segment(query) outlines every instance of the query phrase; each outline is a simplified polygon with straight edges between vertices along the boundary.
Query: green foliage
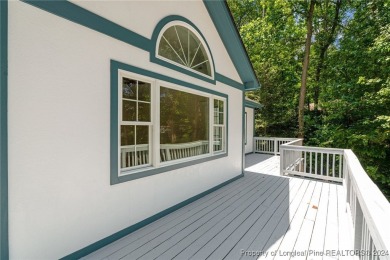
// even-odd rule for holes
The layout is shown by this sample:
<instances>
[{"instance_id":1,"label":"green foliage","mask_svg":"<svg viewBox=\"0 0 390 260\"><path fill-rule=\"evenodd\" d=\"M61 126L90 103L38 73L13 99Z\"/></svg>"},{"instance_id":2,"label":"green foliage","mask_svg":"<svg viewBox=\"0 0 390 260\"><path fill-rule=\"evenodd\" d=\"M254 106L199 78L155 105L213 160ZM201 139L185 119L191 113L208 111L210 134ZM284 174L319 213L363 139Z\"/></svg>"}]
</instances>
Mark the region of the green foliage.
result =
<instances>
[{"instance_id":1,"label":"green foliage","mask_svg":"<svg viewBox=\"0 0 390 260\"><path fill-rule=\"evenodd\" d=\"M301 44L305 34L304 25L304 21L298 22L297 16L294 16L294 5L288 1L273 0L253 1L229 1L230 8L232 7L234 18L240 24L240 32L258 77L262 85L261 90L250 94L249 97L260 102L263 106L262 113L257 113L256 123L257 134L263 135L272 134L280 136L286 136L290 135L297 130L296 123L297 113L296 109L299 85L299 79L301 68L301 62L299 58L302 54ZM245 16L241 15L243 11L250 12ZM246 17L245 24L241 17ZM245 8L240 11L233 11L242 8L241 7Z\"/></svg>"},{"instance_id":2,"label":"green foliage","mask_svg":"<svg viewBox=\"0 0 390 260\"><path fill-rule=\"evenodd\" d=\"M310 145L353 149L366 171L388 197L390 197L390 2L386 0L369 0L343 1L335 29L332 36L332 22L335 16L335 1L317 1L313 20L314 32L310 57L311 61L308 80L307 107L305 118L305 144ZM239 24L240 32L262 86L260 90L249 94L249 97L258 101L264 106L256 118L256 134L274 136L297 136L297 109L304 42L306 34L305 27L305 17L307 10L307 1L291 0L262 0L254 1L244 0L242 1L228 1L235 19ZM315 89L320 90L318 100L319 109L314 111L310 108L315 96Z\"/></svg>"},{"instance_id":3,"label":"green foliage","mask_svg":"<svg viewBox=\"0 0 390 260\"><path fill-rule=\"evenodd\" d=\"M390 83L390 6L383 1L372 1L368 2L359 2L349 8L354 11L354 16L345 27L340 42L340 46L335 46L329 54L323 82L326 90L321 97L323 112L322 118L324 126L319 127L315 134L320 141L320 145L333 146L352 149L357 155L371 178L381 187L383 192L388 196L390 195ZM326 128L330 135L323 134Z\"/></svg>"}]
</instances>

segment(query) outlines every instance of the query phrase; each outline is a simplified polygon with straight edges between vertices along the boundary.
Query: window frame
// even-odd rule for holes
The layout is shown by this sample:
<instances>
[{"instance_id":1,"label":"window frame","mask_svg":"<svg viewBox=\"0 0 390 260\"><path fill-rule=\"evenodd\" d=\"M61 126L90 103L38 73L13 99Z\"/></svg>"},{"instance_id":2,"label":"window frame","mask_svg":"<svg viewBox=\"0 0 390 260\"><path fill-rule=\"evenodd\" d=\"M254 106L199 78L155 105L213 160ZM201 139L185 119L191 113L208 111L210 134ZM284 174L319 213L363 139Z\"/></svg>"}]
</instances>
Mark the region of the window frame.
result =
<instances>
[{"instance_id":1,"label":"window frame","mask_svg":"<svg viewBox=\"0 0 390 260\"><path fill-rule=\"evenodd\" d=\"M180 20L176 20L166 23L160 30L156 40L155 49L155 57L158 59L178 67L186 70L190 72L206 78L213 81L215 80L215 72L214 63L210 51L206 42L200 33L192 26L188 23ZM210 64L210 70L211 74L210 76L206 74L200 72L189 67L183 65L179 63L159 55L159 48L160 42L165 31L169 28L176 25L181 26L182 26L186 28L192 32L198 39L201 43L205 50Z\"/></svg>"},{"instance_id":2,"label":"window frame","mask_svg":"<svg viewBox=\"0 0 390 260\"><path fill-rule=\"evenodd\" d=\"M115 117L115 120L111 120L112 123L111 128L111 185L129 181L177 169L194 165L228 156L228 95L216 91L212 89L203 87L140 68L111 60L111 118ZM214 97L224 101L224 122L226 123L224 140L225 144L225 151L217 152L213 152L211 147L209 153L166 162L160 162L159 156L160 146L159 134L160 128L159 116L160 110L160 100L155 98L159 96L159 91L161 86L171 88L189 93L208 97L210 102L209 129L209 143L212 147L214 137L212 132L213 128L213 107ZM122 111L121 103L122 93L122 76L129 78L151 83L151 120L152 124L149 137L150 143L150 155L152 164L147 166L143 165L139 168L130 168L123 170L120 167L120 130Z\"/></svg>"},{"instance_id":3,"label":"window frame","mask_svg":"<svg viewBox=\"0 0 390 260\"><path fill-rule=\"evenodd\" d=\"M132 171L152 166L153 162L153 153L150 151L153 151L153 124L155 116L153 112L154 110L153 108L154 104L153 104L155 96L154 89L154 82L148 78L140 75L125 71L121 70L118 73L118 148L118 162L119 174L120 176L123 170L125 172L130 170ZM123 78L127 78L133 80L140 81L151 84L150 111L150 122L144 121L123 121L123 98L122 94L123 84ZM121 142L121 125L126 125L139 126L149 126L149 133L148 137L149 151L148 158L149 156L149 163L132 167L121 168L121 151L122 147ZM136 118L138 118L138 108L136 111ZM137 93L138 91L138 82L137 84ZM138 105L138 98L137 101ZM136 142L135 145L136 148Z\"/></svg>"},{"instance_id":4,"label":"window frame","mask_svg":"<svg viewBox=\"0 0 390 260\"><path fill-rule=\"evenodd\" d=\"M223 153L227 150L225 149L226 145L226 138L227 140L226 133L226 100L222 98L216 97L218 98L213 98L213 122L212 127L213 135L212 133L213 139L213 144L214 142L214 128L217 127L223 128L222 129L222 149L220 150L214 151L214 143L212 147L213 151L214 154ZM215 100L222 101L223 103L223 112L222 110L223 116L223 124L216 124L214 120L214 112L215 114L214 107L214 102ZM218 111L218 114L222 113Z\"/></svg>"},{"instance_id":5,"label":"window frame","mask_svg":"<svg viewBox=\"0 0 390 260\"><path fill-rule=\"evenodd\" d=\"M211 99L212 101L212 95L208 95L207 93L204 93L190 89L177 85L168 82L158 81L157 87L158 95L160 97L160 93L161 87L172 89L191 94L205 97L209 99L209 103ZM210 150L211 145L210 132L210 102L209 105L209 152L204 154L178 159L165 162L161 162L160 159L158 165L163 166L175 164L177 163L191 161L197 159L208 157L213 155L211 148ZM160 99L157 103L158 103L158 111L155 113L160 113L161 103ZM159 125L155 127L159 129L160 129L161 125L160 118L159 119ZM161 148L160 146L161 144L159 139L159 144L158 142L159 147L158 152ZM159 137L160 139L160 134Z\"/></svg>"}]
</instances>

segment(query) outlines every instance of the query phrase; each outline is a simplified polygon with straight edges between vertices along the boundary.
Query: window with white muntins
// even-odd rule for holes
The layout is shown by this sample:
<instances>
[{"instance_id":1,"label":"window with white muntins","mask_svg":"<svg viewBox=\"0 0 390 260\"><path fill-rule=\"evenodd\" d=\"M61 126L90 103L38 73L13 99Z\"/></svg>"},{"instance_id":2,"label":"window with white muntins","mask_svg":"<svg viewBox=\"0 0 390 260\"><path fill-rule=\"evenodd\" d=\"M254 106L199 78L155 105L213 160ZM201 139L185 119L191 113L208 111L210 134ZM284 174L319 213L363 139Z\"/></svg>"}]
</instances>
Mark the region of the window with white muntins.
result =
<instances>
[{"instance_id":1,"label":"window with white muntins","mask_svg":"<svg viewBox=\"0 0 390 260\"><path fill-rule=\"evenodd\" d=\"M169 23L162 29L157 41L156 49L156 56L161 59L194 72L210 78L214 78L213 71L213 66L211 56L205 43L197 31L189 25L183 22L177 21Z\"/></svg>"},{"instance_id":2,"label":"window with white muntins","mask_svg":"<svg viewBox=\"0 0 390 260\"><path fill-rule=\"evenodd\" d=\"M123 71L119 73L120 90L119 115L120 119L119 136L119 155L120 175L129 174L151 168L156 168L215 155L226 152L226 99L218 96L150 78L128 72Z\"/></svg>"}]
</instances>

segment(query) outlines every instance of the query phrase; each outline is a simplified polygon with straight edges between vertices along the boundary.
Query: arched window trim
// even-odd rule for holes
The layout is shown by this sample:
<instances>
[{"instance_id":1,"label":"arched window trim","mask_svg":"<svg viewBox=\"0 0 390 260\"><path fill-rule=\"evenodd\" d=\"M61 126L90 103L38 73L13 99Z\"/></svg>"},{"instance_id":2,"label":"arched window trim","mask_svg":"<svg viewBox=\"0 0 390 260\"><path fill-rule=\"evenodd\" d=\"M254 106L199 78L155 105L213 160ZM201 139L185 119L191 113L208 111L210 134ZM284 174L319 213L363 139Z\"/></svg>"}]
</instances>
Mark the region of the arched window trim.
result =
<instances>
[{"instance_id":1,"label":"arched window trim","mask_svg":"<svg viewBox=\"0 0 390 260\"><path fill-rule=\"evenodd\" d=\"M214 80L215 76L215 72L213 59L207 44L206 42L200 33L194 27L187 23L179 20L169 22L163 26L158 35L155 46L155 56L159 59L179 67L191 72L207 78L213 80ZM159 56L159 51L158 49L160 44L159 44L165 31L169 28L176 25L182 26L188 29L196 36L203 46L206 52L210 66L211 76L208 75L195 70L189 67L183 65L177 62L171 60L160 55Z\"/></svg>"}]
</instances>

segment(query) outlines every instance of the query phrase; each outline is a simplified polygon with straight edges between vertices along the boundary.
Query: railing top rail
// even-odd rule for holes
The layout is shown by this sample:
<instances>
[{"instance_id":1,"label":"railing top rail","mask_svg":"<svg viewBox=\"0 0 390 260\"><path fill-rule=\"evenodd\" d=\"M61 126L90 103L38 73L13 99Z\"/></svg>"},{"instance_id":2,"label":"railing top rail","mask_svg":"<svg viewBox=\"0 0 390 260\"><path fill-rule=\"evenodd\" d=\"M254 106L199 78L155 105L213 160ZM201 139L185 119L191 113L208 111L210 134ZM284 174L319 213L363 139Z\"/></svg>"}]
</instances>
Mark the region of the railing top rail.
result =
<instances>
[{"instance_id":1,"label":"railing top rail","mask_svg":"<svg viewBox=\"0 0 390 260\"><path fill-rule=\"evenodd\" d=\"M344 155L348 165L351 182L356 188L355 190L363 213L370 230L371 235L375 245L379 245L381 248L376 249L390 250L390 204L382 193L369 177L361 165L355 154L350 150L345 150Z\"/></svg>"},{"instance_id":2,"label":"railing top rail","mask_svg":"<svg viewBox=\"0 0 390 260\"><path fill-rule=\"evenodd\" d=\"M287 143L280 145L284 147L285 146L289 146L293 145L297 143L301 144L300 145L299 148L302 144L303 139L299 139L296 138L292 139L291 140L291 141Z\"/></svg>"},{"instance_id":3,"label":"railing top rail","mask_svg":"<svg viewBox=\"0 0 390 260\"><path fill-rule=\"evenodd\" d=\"M277 139L275 140L286 141L292 141L297 139L295 138L286 138L270 137L254 137L254 139L261 140L273 140Z\"/></svg>"},{"instance_id":4,"label":"railing top rail","mask_svg":"<svg viewBox=\"0 0 390 260\"><path fill-rule=\"evenodd\" d=\"M305 146L289 145L289 143L288 143L280 146L285 150L292 150L299 151L318 152L323 152L335 154L344 154L344 149L332 148L315 147Z\"/></svg>"}]
</instances>

